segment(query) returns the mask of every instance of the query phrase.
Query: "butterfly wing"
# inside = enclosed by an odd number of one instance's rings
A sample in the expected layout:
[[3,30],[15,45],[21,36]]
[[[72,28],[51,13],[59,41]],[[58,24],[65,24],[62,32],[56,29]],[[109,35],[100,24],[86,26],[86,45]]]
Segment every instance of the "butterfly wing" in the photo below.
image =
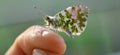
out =
[[87,8],[80,5],[76,6],[73,6],[69,7],[66,9],[57,13],[54,17],[56,17],[55,21],[56,20],[55,22],[58,28],[58,31],[62,31],[67,33],[69,36],[74,35],[80,35],[85,29],[87,24],[88,10]]
[[47,26],[48,27],[55,30],[61,31],[66,33],[71,37],[73,37],[73,35],[80,35],[85,29],[87,24],[88,10],[87,8],[80,5],[76,6],[71,6],[67,8],[66,9],[59,12],[54,16],[46,16],[48,17],[44,18],[45,22],[46,20]]

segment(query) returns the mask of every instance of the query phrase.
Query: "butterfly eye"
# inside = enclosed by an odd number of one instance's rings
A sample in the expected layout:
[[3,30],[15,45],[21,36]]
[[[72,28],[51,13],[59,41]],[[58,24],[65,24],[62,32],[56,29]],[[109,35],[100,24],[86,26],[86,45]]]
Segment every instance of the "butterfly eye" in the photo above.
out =
[[49,21],[50,19],[47,15],[44,19],[45,21]]
[[51,22],[50,18],[48,17],[50,16],[46,16],[44,19],[45,23],[46,21],[46,26],[49,26]]

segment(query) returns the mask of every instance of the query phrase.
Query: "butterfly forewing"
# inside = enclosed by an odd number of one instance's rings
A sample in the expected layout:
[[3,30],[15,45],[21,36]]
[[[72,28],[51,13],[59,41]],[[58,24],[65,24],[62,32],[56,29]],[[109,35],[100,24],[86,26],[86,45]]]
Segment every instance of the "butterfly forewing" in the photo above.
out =
[[70,36],[76,35],[80,35],[85,29],[87,24],[88,10],[87,8],[80,5],[76,6],[71,6],[67,8],[66,9],[59,12],[54,16],[46,16],[48,17],[44,19],[47,23],[47,27],[48,27],[55,30],[61,31],[66,33]]

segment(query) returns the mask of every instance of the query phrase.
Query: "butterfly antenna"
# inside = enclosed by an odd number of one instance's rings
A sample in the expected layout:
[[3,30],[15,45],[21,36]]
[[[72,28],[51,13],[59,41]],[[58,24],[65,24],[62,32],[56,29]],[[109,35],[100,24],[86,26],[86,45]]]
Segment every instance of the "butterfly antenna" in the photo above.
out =
[[46,12],[38,6],[36,5],[38,5],[37,2],[39,1],[32,0],[33,2],[33,7],[36,12],[37,10],[37,14],[43,17],[45,17],[45,16],[47,12]]

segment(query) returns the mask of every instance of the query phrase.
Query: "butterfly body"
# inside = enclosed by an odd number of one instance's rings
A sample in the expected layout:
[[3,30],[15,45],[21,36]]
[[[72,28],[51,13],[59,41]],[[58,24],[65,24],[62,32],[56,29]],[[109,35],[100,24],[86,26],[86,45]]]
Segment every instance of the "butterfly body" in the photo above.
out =
[[66,9],[59,12],[54,16],[46,16],[44,19],[46,23],[46,26],[51,29],[56,30],[67,33],[68,35],[72,37],[74,35],[80,35],[85,29],[87,24],[88,10],[87,8],[80,5],[76,6],[71,6]]

